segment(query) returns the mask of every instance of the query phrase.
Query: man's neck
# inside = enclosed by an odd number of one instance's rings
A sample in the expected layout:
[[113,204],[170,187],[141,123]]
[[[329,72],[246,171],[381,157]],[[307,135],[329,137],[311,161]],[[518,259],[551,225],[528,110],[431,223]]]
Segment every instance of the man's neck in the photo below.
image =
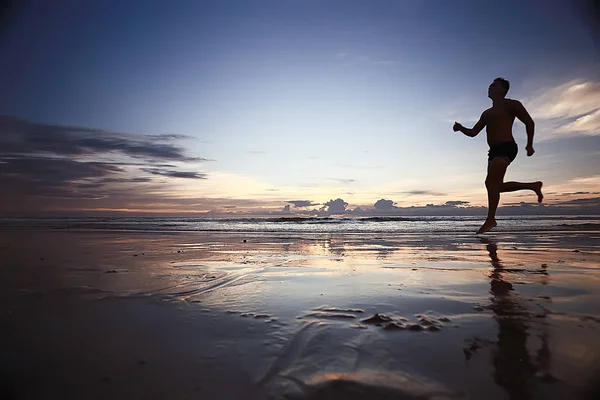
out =
[[502,105],[504,102],[505,98],[503,97],[504,98],[492,99],[493,106]]

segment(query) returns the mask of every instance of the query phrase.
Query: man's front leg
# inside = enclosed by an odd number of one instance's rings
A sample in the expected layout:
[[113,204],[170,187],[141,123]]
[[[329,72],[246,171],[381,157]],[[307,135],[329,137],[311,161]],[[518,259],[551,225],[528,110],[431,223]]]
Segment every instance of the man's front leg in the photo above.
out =
[[484,233],[489,231],[497,225],[495,217],[500,198],[500,189],[502,185],[508,162],[506,159],[500,157],[496,157],[491,162],[488,169],[488,174],[485,183],[488,194],[488,213],[486,221],[476,233]]
[[493,189],[488,186],[488,214],[486,220],[477,232],[477,234],[484,233],[489,231],[494,228],[497,224],[495,217],[496,210],[499,203],[500,193],[498,189]]

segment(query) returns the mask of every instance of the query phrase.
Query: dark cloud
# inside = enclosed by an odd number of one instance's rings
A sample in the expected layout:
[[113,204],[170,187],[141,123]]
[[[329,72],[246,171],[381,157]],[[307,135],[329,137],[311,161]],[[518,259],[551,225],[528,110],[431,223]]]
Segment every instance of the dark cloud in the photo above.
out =
[[392,200],[380,199],[374,205],[375,209],[381,211],[389,211],[395,209],[394,203]]
[[77,184],[76,183],[75,188],[80,189],[98,189],[103,187],[105,185],[102,183],[97,182],[99,183],[87,183]]
[[190,171],[183,171],[163,170],[155,168],[142,168],[142,171],[155,175],[165,176],[178,178],[201,179],[207,179],[207,175],[203,173],[196,172]]
[[0,170],[3,175],[8,175],[14,177],[22,177],[26,179],[32,179],[43,180],[47,182],[61,182],[88,178],[103,177],[113,173],[122,172],[124,168],[112,164],[101,162],[85,162],[62,158],[49,158],[25,156],[18,158],[6,157],[0,156]]
[[579,192],[563,193],[557,194],[557,196],[565,196],[580,195],[595,194],[599,194],[595,192],[581,191],[577,191]]
[[[101,162],[84,162],[61,158],[52,158],[30,157],[26,156],[19,158],[0,157],[0,185],[3,189],[4,195],[20,202],[24,196],[55,197],[89,197],[77,190],[98,188],[97,184],[87,187],[76,186],[86,183],[95,184],[97,180],[123,171],[123,167]],[[91,193],[91,197],[99,197],[98,193]]]
[[152,184],[152,176],[134,176],[142,171],[146,174],[195,179],[206,179],[206,174],[198,172],[177,171],[178,166],[206,159],[187,156],[182,148],[171,142],[188,136],[171,134],[146,136],[104,131],[96,129],[36,123],[9,116],[0,116],[0,184],[3,194],[0,204],[0,213],[25,210],[34,213],[36,209],[69,208],[76,209],[88,200],[104,200],[117,198],[121,187],[126,188],[129,196],[142,185]]
[[526,208],[539,207],[538,203],[537,203],[519,202],[518,206],[524,208]]
[[568,206],[568,205],[589,206],[599,206],[600,204],[600,197],[595,197],[593,198],[586,198],[576,199],[568,201],[558,203],[558,205],[563,205]]
[[81,189],[96,188],[96,189],[104,187],[107,184],[111,184],[118,183],[116,184],[129,183],[144,183],[153,181],[148,177],[136,177],[134,178],[104,178],[97,181],[86,183],[77,184],[76,187]]
[[339,198],[335,200],[331,200],[325,203],[324,204],[324,209],[329,213],[341,213],[345,212],[348,205],[343,199]]
[[319,205],[319,203],[313,203],[312,201],[306,200],[292,200],[287,202],[293,205],[293,206],[297,208],[313,206]]
[[[149,166],[149,163],[129,162],[117,162],[112,161],[108,162],[105,162],[108,164],[120,166],[138,167],[145,167]],[[177,166],[173,164],[158,163],[158,164],[153,162],[152,164],[151,162],[152,167],[161,168],[177,168]]]
[[5,154],[49,154],[63,156],[93,156],[99,153],[109,153],[114,152],[135,158],[142,158],[150,161],[155,160],[190,162],[205,161],[205,159],[186,156],[181,148],[170,144],[156,143],[151,136],[133,135],[129,134],[109,132],[96,129],[34,123],[21,119],[9,116],[0,116],[0,153]]
[[155,141],[172,141],[176,140],[193,139],[193,137],[187,135],[177,134],[159,134],[155,135],[147,135],[148,138]]
[[471,203],[467,201],[448,201],[443,205],[447,206],[454,207],[461,205],[467,205]]
[[[454,201],[448,201],[442,204],[427,204],[426,207],[429,208],[449,208],[456,209],[460,208],[457,206],[466,206],[471,203],[467,201],[461,201],[458,200]],[[471,208],[469,207],[459,207],[463,209],[467,208]]]
[[289,214],[291,213],[290,206],[288,203],[287,205],[285,205],[281,211],[283,213]]
[[148,177],[136,177],[134,178],[106,178],[102,179],[101,183],[135,183],[148,182],[152,181],[152,179]]

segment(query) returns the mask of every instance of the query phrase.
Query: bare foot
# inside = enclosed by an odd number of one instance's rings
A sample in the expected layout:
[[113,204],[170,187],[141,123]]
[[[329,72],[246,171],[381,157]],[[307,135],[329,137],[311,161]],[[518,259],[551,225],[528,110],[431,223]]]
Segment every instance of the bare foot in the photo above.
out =
[[538,197],[538,202],[541,203],[542,203],[543,199],[543,195],[541,190],[543,185],[544,184],[540,181],[536,182],[535,181],[535,185],[534,190]]
[[481,226],[477,232],[477,234],[485,233],[489,231],[494,228],[497,224],[495,220],[490,221],[486,220],[484,224]]

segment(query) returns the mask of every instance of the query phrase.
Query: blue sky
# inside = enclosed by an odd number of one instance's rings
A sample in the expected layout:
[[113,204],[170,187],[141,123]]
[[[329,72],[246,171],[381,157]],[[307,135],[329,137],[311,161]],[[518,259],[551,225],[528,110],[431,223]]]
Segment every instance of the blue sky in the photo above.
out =
[[[133,1],[31,2],[15,10],[0,41],[0,114],[49,128],[49,138],[58,127],[86,127],[108,136],[178,134],[186,138],[169,138],[169,144],[197,161],[182,159],[160,171],[147,168],[160,160],[145,158],[146,167],[131,163],[118,171],[106,170],[102,178],[119,174],[140,182],[104,182],[90,199],[76,201],[64,193],[50,202],[58,209],[172,210],[185,212],[219,210],[261,211],[280,210],[289,200],[305,200],[320,204],[340,197],[353,207],[369,208],[379,199],[391,199],[399,207],[464,200],[475,206],[485,205],[486,132],[473,139],[451,132],[454,119],[471,126],[491,101],[486,97],[487,85],[499,75],[512,81],[509,96],[521,100],[537,122],[536,155],[526,158],[524,126],[516,121],[514,133],[521,150],[506,177],[510,180],[544,180],[550,205],[567,199],[596,196],[600,188],[600,111],[600,50],[577,2],[552,0],[488,2],[444,1]],[[105,145],[76,159],[80,162],[128,160],[133,154],[108,150]],[[81,192],[98,175],[60,180],[70,194],[78,184]],[[519,193],[503,196],[503,203],[534,202],[534,194]],[[5,122],[0,135],[12,126]],[[127,188],[130,197],[117,195]]]

